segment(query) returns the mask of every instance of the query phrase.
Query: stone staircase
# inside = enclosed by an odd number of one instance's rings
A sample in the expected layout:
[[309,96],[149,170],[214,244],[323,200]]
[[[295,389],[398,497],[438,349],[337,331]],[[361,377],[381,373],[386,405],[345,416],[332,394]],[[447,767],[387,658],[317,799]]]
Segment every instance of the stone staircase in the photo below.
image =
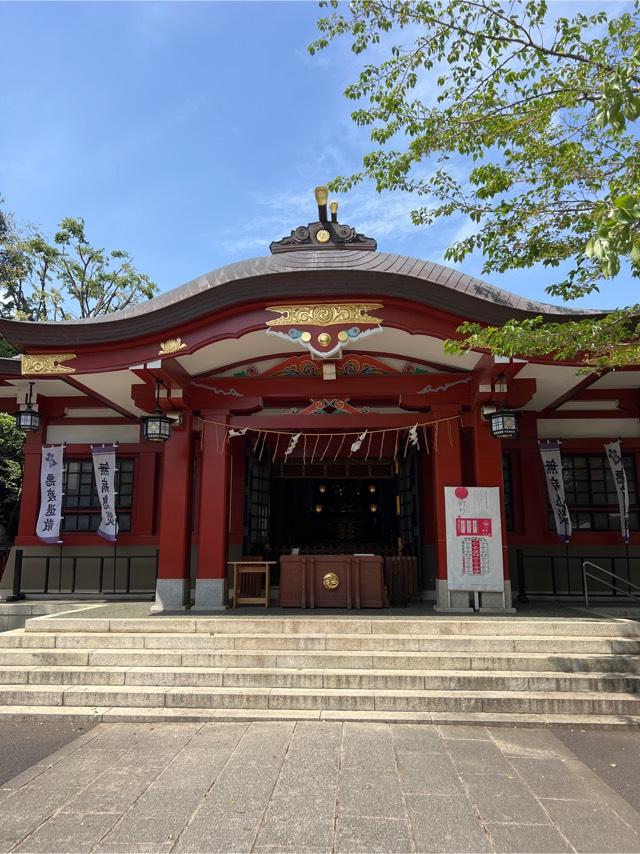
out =
[[24,628],[0,634],[0,719],[36,716],[91,718],[105,721],[311,719],[503,724],[507,725],[640,726],[640,623],[627,620],[490,618],[326,617],[316,615],[286,618],[267,616],[249,619],[235,616],[122,619],[43,617],[28,620]]

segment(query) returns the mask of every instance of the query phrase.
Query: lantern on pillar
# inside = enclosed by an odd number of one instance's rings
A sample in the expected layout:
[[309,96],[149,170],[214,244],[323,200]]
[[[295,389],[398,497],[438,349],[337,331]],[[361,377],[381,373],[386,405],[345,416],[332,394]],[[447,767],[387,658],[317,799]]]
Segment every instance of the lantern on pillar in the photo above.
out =
[[25,396],[25,408],[17,410],[14,415],[17,427],[26,432],[37,432],[40,426],[40,415],[33,407],[32,395],[34,383],[30,381],[28,396]]
[[156,410],[154,414],[142,417],[141,421],[144,439],[149,441],[158,442],[165,442],[171,437],[171,425],[175,419],[169,417],[163,413],[160,407],[160,392],[161,380],[156,380]]
[[497,409],[486,416],[490,427],[491,433],[494,438],[517,438],[519,434],[519,420],[520,412],[509,409]]

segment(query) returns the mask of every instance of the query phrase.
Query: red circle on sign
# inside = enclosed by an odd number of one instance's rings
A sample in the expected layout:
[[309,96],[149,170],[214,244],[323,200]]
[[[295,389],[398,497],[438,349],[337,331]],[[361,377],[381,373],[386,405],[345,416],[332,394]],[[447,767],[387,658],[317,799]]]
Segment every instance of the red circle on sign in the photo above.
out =
[[455,490],[455,495],[458,499],[463,500],[467,498],[469,493],[468,492],[467,488],[463,487],[457,487]]

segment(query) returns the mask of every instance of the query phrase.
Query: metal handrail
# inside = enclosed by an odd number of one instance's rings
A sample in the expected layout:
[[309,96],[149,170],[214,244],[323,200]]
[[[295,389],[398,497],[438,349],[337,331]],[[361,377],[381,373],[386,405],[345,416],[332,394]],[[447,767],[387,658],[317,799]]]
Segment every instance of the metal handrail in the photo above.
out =
[[[616,583],[612,583],[605,579],[603,579],[592,573],[587,571],[586,567],[589,566],[615,579],[615,582],[620,582],[635,590],[640,591],[640,586],[634,584],[628,580],[590,561],[584,561],[582,565],[583,579],[585,602],[585,607],[589,609],[588,577],[598,580],[601,584],[607,585],[617,592],[619,592]],[[622,595],[640,603],[640,596],[630,592],[630,590],[626,592],[622,591]]]

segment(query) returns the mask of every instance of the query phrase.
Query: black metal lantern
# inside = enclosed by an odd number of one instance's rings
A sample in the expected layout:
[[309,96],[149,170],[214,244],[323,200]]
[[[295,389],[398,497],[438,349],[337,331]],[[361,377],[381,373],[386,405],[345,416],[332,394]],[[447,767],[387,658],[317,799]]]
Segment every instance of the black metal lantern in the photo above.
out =
[[40,414],[33,408],[32,395],[34,382],[30,382],[28,396],[25,396],[25,402],[26,408],[17,410],[14,414],[17,427],[26,432],[38,432],[40,425]]
[[487,416],[489,422],[491,433],[494,438],[517,438],[519,434],[519,418],[520,414],[518,411],[507,409],[498,409]]
[[171,425],[175,419],[172,419],[162,412],[159,399],[161,382],[158,380],[156,384],[156,410],[153,415],[143,416],[141,419],[144,440],[156,442],[165,442],[171,437]]

